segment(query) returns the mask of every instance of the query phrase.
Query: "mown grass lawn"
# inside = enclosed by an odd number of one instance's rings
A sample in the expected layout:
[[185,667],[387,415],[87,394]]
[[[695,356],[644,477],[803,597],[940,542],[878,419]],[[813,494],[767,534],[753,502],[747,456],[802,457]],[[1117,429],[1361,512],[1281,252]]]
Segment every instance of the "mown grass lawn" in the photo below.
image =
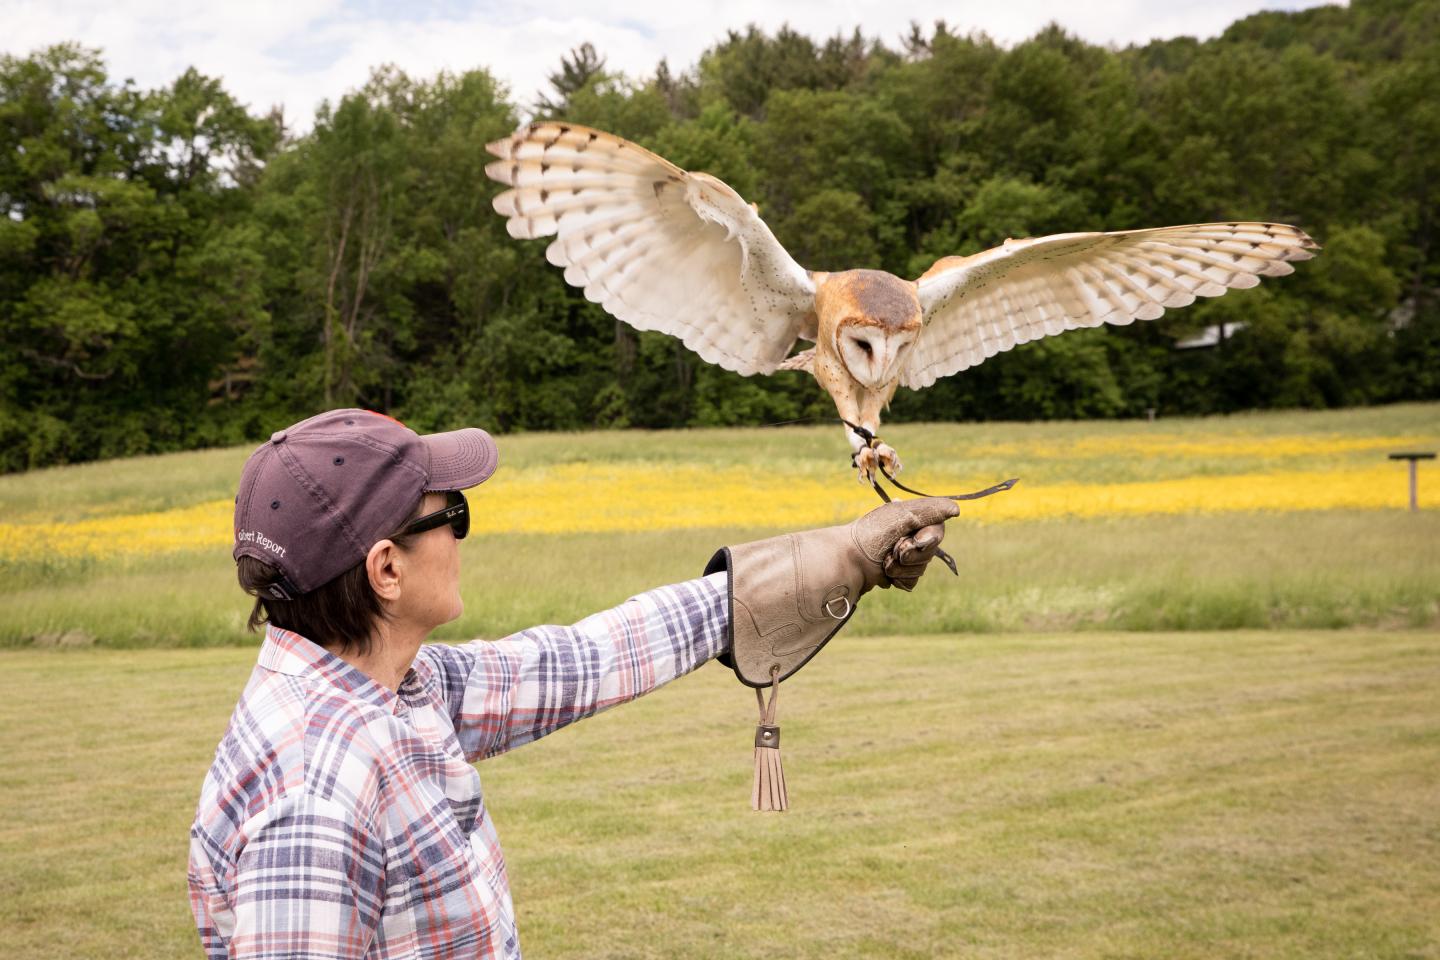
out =
[[[1440,637],[1429,631],[1276,631],[1208,633],[1072,633],[841,638],[784,689],[780,706],[793,811],[762,816],[747,809],[754,702],[723,668],[711,665],[665,689],[479,767],[509,857],[526,956],[609,958],[1039,958],[1440,958]],[[202,650],[68,650],[0,652],[0,955],[33,959],[197,956],[185,895],[186,834],[202,776],[255,655],[252,648]]]
[[[1386,448],[1440,443],[1440,404],[1358,410],[1139,423],[914,425],[886,430],[915,470],[906,479],[958,491],[1021,475],[1009,516],[972,505],[946,534],[962,578],[933,570],[913,596],[877,590],[838,641],[785,688],[780,706],[793,812],[765,817],[748,811],[753,698],[715,665],[652,696],[480,767],[509,858],[527,957],[689,958],[1440,958],[1440,510],[1404,511],[1404,467],[1384,462]],[[185,893],[186,835],[203,774],[255,657],[229,555],[227,504],[248,448],[91,464],[0,478],[0,648],[0,735],[0,958],[189,957],[199,952]],[[569,622],[650,586],[696,575],[715,547],[860,512],[874,500],[846,475],[838,430],[806,428],[502,437],[503,473],[475,494],[475,534],[462,545],[464,615],[439,638],[495,637],[541,622]],[[1422,476],[1422,505],[1440,503],[1440,474]],[[126,549],[168,523],[156,545]]]

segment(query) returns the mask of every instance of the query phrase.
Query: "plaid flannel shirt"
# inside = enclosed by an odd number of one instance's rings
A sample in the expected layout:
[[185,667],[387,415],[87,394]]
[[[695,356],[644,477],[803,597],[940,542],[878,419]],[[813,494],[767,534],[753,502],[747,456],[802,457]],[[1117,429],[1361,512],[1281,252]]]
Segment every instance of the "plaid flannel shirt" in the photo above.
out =
[[424,645],[395,693],[300,635],[271,627],[204,784],[191,837],[189,895],[204,949],[210,958],[365,958],[518,957],[520,953],[506,867],[473,762],[523,744],[608,707],[637,697],[707,661],[723,650],[729,617],[724,573],[651,591],[569,627],[538,627],[499,641]]

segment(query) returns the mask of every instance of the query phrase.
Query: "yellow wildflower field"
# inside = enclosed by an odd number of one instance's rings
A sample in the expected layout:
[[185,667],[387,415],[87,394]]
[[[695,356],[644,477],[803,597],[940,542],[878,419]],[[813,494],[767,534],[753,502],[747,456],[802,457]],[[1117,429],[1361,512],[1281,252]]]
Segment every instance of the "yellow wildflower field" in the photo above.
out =
[[[844,522],[879,502],[873,492],[834,472],[776,469],[762,474],[748,468],[630,461],[606,463],[574,463],[504,469],[471,496],[478,508],[472,522],[475,534],[625,532],[665,529],[802,527]],[[1143,482],[1099,483],[1051,481],[1017,485],[1013,490],[961,505],[963,516],[982,523],[1117,516],[1248,511],[1287,512],[1338,509],[1391,509],[1405,506],[1403,468],[1394,464],[1360,466],[1346,462],[1329,469],[1291,469],[1223,475],[1207,473]],[[231,501],[213,500],[176,509],[83,519],[68,523],[0,522],[0,560],[128,557],[221,548],[231,543]],[[1283,451],[1309,457],[1397,445],[1407,438],[1317,440],[1305,437],[1279,437],[1262,442],[1272,456]],[[1214,458],[1227,441],[1178,438],[1165,447],[1151,437],[1149,454]],[[1077,441],[1069,456],[1105,456],[1113,437]],[[1036,449],[1013,451],[1018,460],[1037,457]],[[1135,457],[1134,441],[1126,439],[1126,453]],[[931,487],[916,478],[919,489]]]
[[[877,595],[853,632],[939,634],[1084,629],[1159,630],[1433,626],[1440,622],[1437,599],[1440,467],[1420,465],[1420,513],[1407,512],[1407,465],[1385,459],[1391,451],[1440,449],[1440,403],[1146,422],[898,424],[886,434],[907,462],[906,485],[939,493],[960,493],[1018,476],[1015,489],[961,505],[961,522],[951,525],[962,580],[938,579],[916,595]],[[612,605],[625,596],[697,571],[718,545],[772,532],[848,521],[879,502],[873,491],[856,483],[837,430],[819,426],[513,434],[500,437],[501,470],[473,493],[472,539],[462,549],[466,613],[441,638],[494,637]],[[235,588],[230,552],[234,485],[252,445],[68,466],[0,478],[0,645],[204,646],[254,642],[243,626],[250,605]]]
[[972,455],[989,457],[1044,458],[1051,459],[1137,457],[1231,460],[1252,458],[1333,460],[1359,453],[1385,452],[1421,442],[1421,438],[1400,435],[1364,437],[1300,435],[1263,436],[1201,436],[1177,434],[1131,434],[1122,436],[1080,436],[1066,440],[1053,440],[1042,447],[1032,442],[976,444],[969,449]]

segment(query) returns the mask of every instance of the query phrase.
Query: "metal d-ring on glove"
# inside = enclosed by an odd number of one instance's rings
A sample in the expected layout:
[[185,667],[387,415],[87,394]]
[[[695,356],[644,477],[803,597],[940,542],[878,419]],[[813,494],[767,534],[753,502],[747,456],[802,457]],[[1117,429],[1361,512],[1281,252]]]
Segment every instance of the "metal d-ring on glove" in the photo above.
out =
[[805,665],[852,616],[859,597],[876,586],[912,590],[944,536],[943,522],[959,514],[955,501],[937,497],[891,502],[873,510],[851,524],[796,533],[720,549],[712,558],[704,573],[729,572],[731,649],[719,659],[733,668],[742,683],[755,688],[772,687],[770,707],[763,706],[756,738],[756,779],[751,804],[758,810],[785,810],[789,806],[778,755],[778,729],[774,716],[775,687]]

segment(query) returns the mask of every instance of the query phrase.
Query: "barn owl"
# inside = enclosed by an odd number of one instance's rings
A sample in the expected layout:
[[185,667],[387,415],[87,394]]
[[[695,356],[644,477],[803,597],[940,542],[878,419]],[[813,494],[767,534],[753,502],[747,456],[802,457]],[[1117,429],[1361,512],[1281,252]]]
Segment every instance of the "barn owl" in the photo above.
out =
[[[575,124],[537,121],[486,147],[498,160],[485,167],[489,177],[509,187],[492,201],[514,238],[550,237],[546,258],[592,301],[635,328],[670,333],[705,360],[746,376],[786,369],[809,370],[835,401],[861,482],[872,482],[877,467],[895,474],[901,465],[894,448],[878,440],[880,417],[900,384],[917,391],[1021,343],[1073,329],[1159,318],[1164,310],[1292,272],[1291,261],[1310,259],[1319,247],[1300,229],[1275,223],[1227,222],[1115,232],[1072,233],[1017,240],[971,256],[942,258],[913,282],[879,270],[807,271],[788,255],[754,207],[713,175],[687,171],[622,138]],[[790,355],[798,340],[811,341],[814,348]]]

